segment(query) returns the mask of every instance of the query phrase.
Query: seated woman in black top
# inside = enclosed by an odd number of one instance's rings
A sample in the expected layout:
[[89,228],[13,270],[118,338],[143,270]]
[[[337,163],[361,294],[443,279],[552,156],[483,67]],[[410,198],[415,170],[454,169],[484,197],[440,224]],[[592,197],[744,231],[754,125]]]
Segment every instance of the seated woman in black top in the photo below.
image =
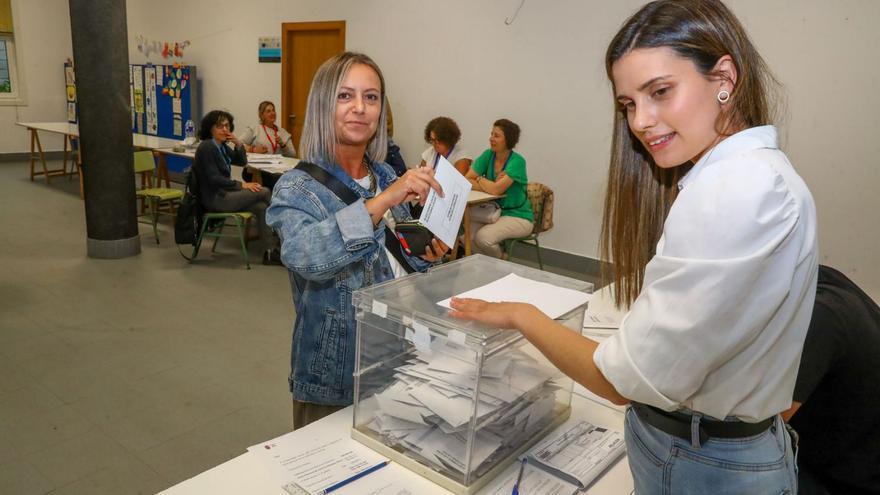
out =
[[265,211],[271,199],[271,190],[253,182],[242,182],[231,179],[231,164],[246,166],[247,160],[245,148],[233,132],[234,128],[233,117],[230,113],[220,110],[214,110],[205,115],[200,125],[199,134],[201,142],[195,154],[193,169],[199,185],[199,200],[208,212],[228,212],[249,211],[257,217],[260,235],[267,248],[263,258],[264,263],[270,263],[280,259],[277,241],[265,221]]

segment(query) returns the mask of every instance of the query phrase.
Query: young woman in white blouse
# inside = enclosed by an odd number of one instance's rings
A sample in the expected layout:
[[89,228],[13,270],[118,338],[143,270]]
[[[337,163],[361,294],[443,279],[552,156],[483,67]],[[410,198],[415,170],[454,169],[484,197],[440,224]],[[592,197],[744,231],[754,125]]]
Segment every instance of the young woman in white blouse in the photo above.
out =
[[463,299],[453,301],[453,315],[507,328],[517,328],[564,372],[594,392],[627,408],[625,434],[637,494],[766,494],[797,493],[792,441],[778,414],[790,405],[802,346],[809,323],[817,279],[816,209],[809,191],[778,146],[776,129],[771,125],[771,90],[776,83],[735,16],[719,0],[660,0],[648,4],[626,21],[606,51],[606,67],[617,105],[601,243],[602,257],[613,264],[614,297],[630,310],[616,334],[600,344],[565,329],[529,304],[497,303]]

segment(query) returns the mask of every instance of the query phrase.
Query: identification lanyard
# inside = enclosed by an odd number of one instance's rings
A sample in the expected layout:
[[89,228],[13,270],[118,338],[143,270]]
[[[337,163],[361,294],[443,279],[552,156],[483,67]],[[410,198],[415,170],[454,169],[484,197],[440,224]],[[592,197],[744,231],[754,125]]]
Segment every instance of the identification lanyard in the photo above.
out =
[[275,138],[274,142],[265,125],[261,124],[265,134],[269,142],[272,147],[272,155],[280,148],[279,138],[277,128],[274,129]]
[[[513,151],[511,149],[510,153],[505,161],[501,171],[503,173],[508,165],[513,155]],[[493,177],[495,176],[494,171],[495,156],[496,157],[494,151],[491,156],[490,166],[493,173]],[[491,179],[494,180],[496,179]]]
[[[436,167],[439,161],[441,154],[435,151],[434,169],[436,169]],[[453,146],[446,155],[442,155],[445,156],[443,157],[448,159],[448,157],[452,155],[453,151],[454,151],[455,145],[453,145]]]
[[227,170],[231,175],[231,162],[232,160],[228,153],[228,149],[225,143],[226,142],[219,144],[215,140],[214,143],[218,148],[226,164]]

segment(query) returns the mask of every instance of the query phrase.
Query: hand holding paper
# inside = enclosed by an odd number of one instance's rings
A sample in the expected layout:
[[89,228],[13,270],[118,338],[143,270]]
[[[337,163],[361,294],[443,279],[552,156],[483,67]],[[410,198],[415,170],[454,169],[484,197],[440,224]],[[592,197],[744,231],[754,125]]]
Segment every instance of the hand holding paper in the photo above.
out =
[[455,242],[462,219],[471,187],[470,182],[460,174],[448,160],[441,156],[434,170],[434,176],[436,180],[442,187],[444,194],[439,196],[434,189],[429,192],[420,217],[419,222],[430,230],[435,236],[448,246],[452,246]]

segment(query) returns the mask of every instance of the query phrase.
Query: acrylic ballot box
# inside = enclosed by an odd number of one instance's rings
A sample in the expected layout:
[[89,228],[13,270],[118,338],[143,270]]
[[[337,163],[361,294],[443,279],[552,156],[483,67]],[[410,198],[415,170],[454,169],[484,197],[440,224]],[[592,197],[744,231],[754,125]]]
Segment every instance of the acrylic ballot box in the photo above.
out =
[[[593,291],[590,283],[479,255],[443,265],[422,274],[415,274],[357,291],[353,294],[357,324],[357,346],[354,379],[354,412],[352,437],[400,464],[457,494],[472,494],[506,468],[515,458],[569,417],[573,381],[560,372],[518,332],[455,319],[438,302],[512,275],[566,289],[578,299]],[[587,303],[583,300],[556,319],[574,332],[580,333]]]

